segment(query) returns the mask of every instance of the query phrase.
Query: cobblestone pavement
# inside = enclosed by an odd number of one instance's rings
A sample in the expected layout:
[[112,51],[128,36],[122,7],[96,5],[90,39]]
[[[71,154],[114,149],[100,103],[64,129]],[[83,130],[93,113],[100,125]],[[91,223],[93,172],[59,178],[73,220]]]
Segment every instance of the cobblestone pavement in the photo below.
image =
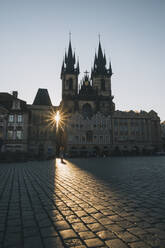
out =
[[165,248],[165,157],[135,157],[131,158],[79,159],[65,160],[65,164],[61,164],[60,160],[41,162],[29,162],[22,164],[0,164],[0,247],[5,248],[9,247],[14,248],[30,248],[75,247],[80,248],[91,247],[130,248]]

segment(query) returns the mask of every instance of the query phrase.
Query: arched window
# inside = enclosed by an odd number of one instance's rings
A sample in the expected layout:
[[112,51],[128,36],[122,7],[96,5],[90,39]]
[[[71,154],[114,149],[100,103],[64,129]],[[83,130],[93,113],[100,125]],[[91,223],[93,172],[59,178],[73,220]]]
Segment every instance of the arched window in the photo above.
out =
[[101,81],[101,90],[105,91],[105,80],[103,78]]
[[73,88],[73,79],[71,78],[69,78],[68,82],[69,86],[69,90],[72,90]]
[[82,109],[82,113],[85,119],[86,118],[91,118],[92,114],[92,109],[90,104],[87,103],[83,105]]

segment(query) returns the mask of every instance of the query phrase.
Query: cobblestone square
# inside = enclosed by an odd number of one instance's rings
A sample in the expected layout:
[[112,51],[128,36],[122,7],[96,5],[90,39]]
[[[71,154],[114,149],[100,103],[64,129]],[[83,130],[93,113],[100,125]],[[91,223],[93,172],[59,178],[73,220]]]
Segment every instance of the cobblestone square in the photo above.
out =
[[13,164],[0,164],[0,247],[5,248],[48,248],[75,247],[79,248],[92,247],[129,248],[165,248],[165,157],[127,157],[72,159],[66,160],[63,165],[59,159],[51,161],[42,161]]

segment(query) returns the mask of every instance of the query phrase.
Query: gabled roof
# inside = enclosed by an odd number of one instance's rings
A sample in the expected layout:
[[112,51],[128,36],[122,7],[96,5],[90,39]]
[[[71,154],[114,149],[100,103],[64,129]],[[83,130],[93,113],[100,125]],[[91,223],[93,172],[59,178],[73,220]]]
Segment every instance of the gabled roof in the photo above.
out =
[[49,94],[47,89],[43,89],[39,88],[36,95],[34,100],[33,105],[41,105],[52,106],[51,100],[50,99]]

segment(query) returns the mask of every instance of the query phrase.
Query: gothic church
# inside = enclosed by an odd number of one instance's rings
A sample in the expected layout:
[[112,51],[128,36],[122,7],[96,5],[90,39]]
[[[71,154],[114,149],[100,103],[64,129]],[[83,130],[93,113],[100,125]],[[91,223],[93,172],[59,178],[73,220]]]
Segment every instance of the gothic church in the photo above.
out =
[[78,82],[78,77],[80,72],[79,67],[79,62],[76,63],[75,55],[72,50],[71,41],[69,43],[68,53],[65,56],[62,66],[61,72],[62,88],[62,100],[60,106],[65,112],[70,113],[65,131],[65,145],[67,152],[73,155],[90,155],[98,153],[107,154],[112,145],[112,128],[111,117],[115,109],[115,105],[113,102],[113,98],[111,90],[111,81],[112,71],[111,64],[110,62],[108,69],[106,65],[106,56],[103,54],[100,42],[99,41],[98,52],[96,55],[95,53],[94,64],[89,77],[87,70],[80,84]]

